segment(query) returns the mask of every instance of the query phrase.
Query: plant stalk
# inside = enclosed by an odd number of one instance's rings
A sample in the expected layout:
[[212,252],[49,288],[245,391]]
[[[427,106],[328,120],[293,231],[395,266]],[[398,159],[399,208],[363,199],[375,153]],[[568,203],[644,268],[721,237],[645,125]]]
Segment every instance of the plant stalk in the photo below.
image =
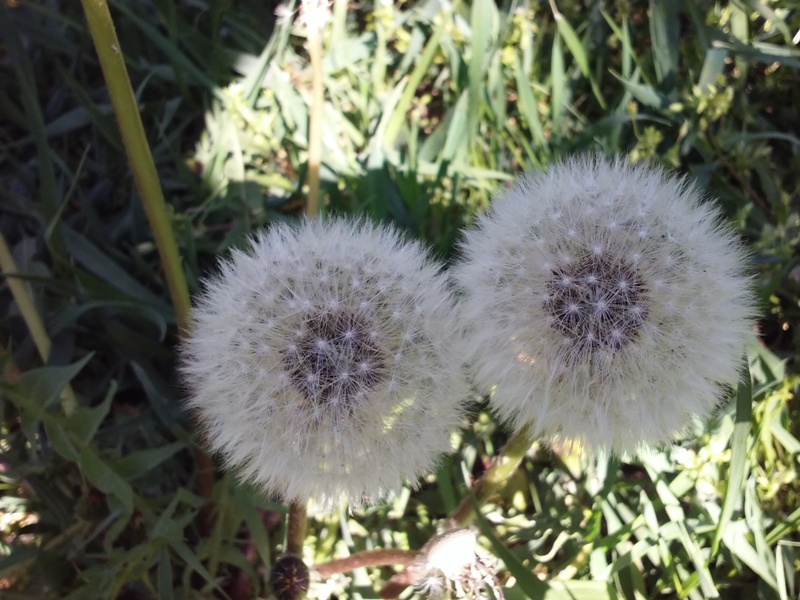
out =
[[316,217],[320,210],[320,174],[322,151],[322,121],[324,105],[323,60],[323,54],[322,41],[323,31],[322,27],[309,27],[307,37],[307,49],[310,60],[312,75],[311,104],[309,117],[308,148],[308,161],[307,178],[309,191],[307,199],[306,214],[310,217]]
[[[43,363],[47,363],[51,352],[52,344],[40,315],[31,296],[23,283],[19,278],[19,271],[3,234],[0,231],[0,269],[5,277],[11,293],[30,332],[38,352]],[[77,399],[71,387],[68,383],[61,393],[62,409],[66,415],[70,415],[77,406]]]
[[106,0],[81,0],[118,123],[123,142],[138,192],[141,198],[160,256],[171,298],[180,335],[185,335],[189,328],[188,320],[190,305],[189,292],[158,175],[147,140],[132,87],[127,72],[122,52]]
[[307,511],[305,503],[292,502],[289,507],[287,530],[287,534],[286,553],[294,555],[302,559],[307,526]]
[[420,551],[412,550],[405,550],[389,549],[387,550],[372,550],[356,553],[344,558],[336,559],[316,566],[312,569],[319,574],[321,578],[325,579],[339,573],[349,572],[359,568],[397,565],[408,566],[418,557]]
[[[174,310],[179,336],[185,336],[189,330],[190,296],[163,193],[125,64],[121,48],[106,0],[81,0],[119,127],[123,143],[134,178],[137,190],[142,201],[161,260]],[[207,499],[211,498],[214,482],[214,464],[210,456],[197,447],[194,451],[198,476],[197,486],[199,495]]]
[[496,493],[518,468],[533,443],[528,426],[524,427],[513,434],[503,447],[500,453],[479,479],[470,492],[474,499],[467,495],[446,520],[444,526],[445,530],[462,528],[471,524],[475,517],[473,506],[482,506]]

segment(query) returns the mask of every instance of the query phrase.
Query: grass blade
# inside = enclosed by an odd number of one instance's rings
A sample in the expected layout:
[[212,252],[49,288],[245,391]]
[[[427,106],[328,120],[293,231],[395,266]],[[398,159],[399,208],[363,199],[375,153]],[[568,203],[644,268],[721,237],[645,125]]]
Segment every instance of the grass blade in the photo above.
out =
[[747,458],[748,440],[751,428],[752,380],[748,370],[736,391],[736,413],[734,431],[731,437],[731,464],[722,509],[712,545],[712,557],[718,553],[720,541],[730,523],[735,506],[740,505],[742,498]]
[[680,2],[667,2],[660,0],[650,0],[650,27],[653,57],[657,80],[663,85],[663,89],[670,90],[674,86],[678,63],[678,53],[680,45],[680,35],[679,12]]

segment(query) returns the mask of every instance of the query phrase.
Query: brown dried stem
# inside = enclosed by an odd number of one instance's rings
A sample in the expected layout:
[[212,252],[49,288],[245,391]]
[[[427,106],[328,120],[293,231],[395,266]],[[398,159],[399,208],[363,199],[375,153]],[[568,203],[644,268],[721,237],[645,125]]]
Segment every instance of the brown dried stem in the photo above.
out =
[[372,567],[398,565],[406,567],[411,564],[420,552],[416,550],[408,550],[386,549],[365,551],[354,554],[345,558],[336,559],[316,566],[312,568],[323,580],[335,574],[347,572],[364,567]]

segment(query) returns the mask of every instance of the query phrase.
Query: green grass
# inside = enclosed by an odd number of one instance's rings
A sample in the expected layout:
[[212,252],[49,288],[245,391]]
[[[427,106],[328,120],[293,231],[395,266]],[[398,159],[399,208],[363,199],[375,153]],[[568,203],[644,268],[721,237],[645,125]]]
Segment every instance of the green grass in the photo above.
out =
[[[685,172],[714,194],[751,249],[762,314],[760,343],[748,350],[753,389],[743,386],[712,422],[697,424],[689,438],[634,462],[535,447],[477,522],[482,547],[508,598],[798,598],[800,557],[798,368],[800,208],[800,53],[795,42],[800,13],[789,0],[722,2],[455,2],[353,7],[336,0],[325,39],[322,196],[329,214],[358,214],[398,224],[449,258],[461,227],[516,173],[576,152],[629,153]],[[43,365],[6,284],[2,289],[0,471],[0,594],[9,598],[266,598],[268,569],[283,547],[285,507],[238,485],[230,474],[219,474],[210,499],[198,495],[192,426],[174,370],[176,326],[164,271],[130,171],[99,64],[79,3],[0,2],[0,226],[53,343],[48,365]],[[253,229],[299,216],[304,202],[311,75],[301,29],[274,20],[262,1],[114,0],[110,6],[190,288],[195,294],[218,256],[242,244]],[[508,438],[484,410],[461,435],[459,450],[415,492],[402,491],[388,505],[312,518],[306,545],[307,557],[317,563],[370,548],[420,548]],[[311,591],[320,597],[375,598],[392,569],[359,569]],[[79,404],[69,415],[61,409],[60,393],[69,381]]]

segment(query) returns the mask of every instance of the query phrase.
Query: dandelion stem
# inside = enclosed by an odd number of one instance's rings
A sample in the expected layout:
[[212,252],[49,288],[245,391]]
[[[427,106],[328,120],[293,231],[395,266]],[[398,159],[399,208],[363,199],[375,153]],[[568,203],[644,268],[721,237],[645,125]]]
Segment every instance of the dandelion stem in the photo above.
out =
[[457,529],[468,526],[474,518],[473,506],[481,506],[486,503],[493,494],[498,491],[518,467],[533,443],[528,427],[522,427],[506,443],[498,456],[496,456],[488,470],[484,472],[471,491],[474,500],[469,496],[465,497],[447,519],[445,523],[445,530]]
[[328,578],[335,574],[348,572],[359,568],[397,565],[406,566],[410,565],[419,554],[418,550],[405,550],[390,549],[386,550],[373,550],[356,553],[348,557],[334,560],[318,565],[313,568],[323,579]]
[[302,558],[307,525],[307,511],[305,503],[296,502],[292,502],[289,507],[287,530],[287,537],[286,550],[287,554],[292,554]]

